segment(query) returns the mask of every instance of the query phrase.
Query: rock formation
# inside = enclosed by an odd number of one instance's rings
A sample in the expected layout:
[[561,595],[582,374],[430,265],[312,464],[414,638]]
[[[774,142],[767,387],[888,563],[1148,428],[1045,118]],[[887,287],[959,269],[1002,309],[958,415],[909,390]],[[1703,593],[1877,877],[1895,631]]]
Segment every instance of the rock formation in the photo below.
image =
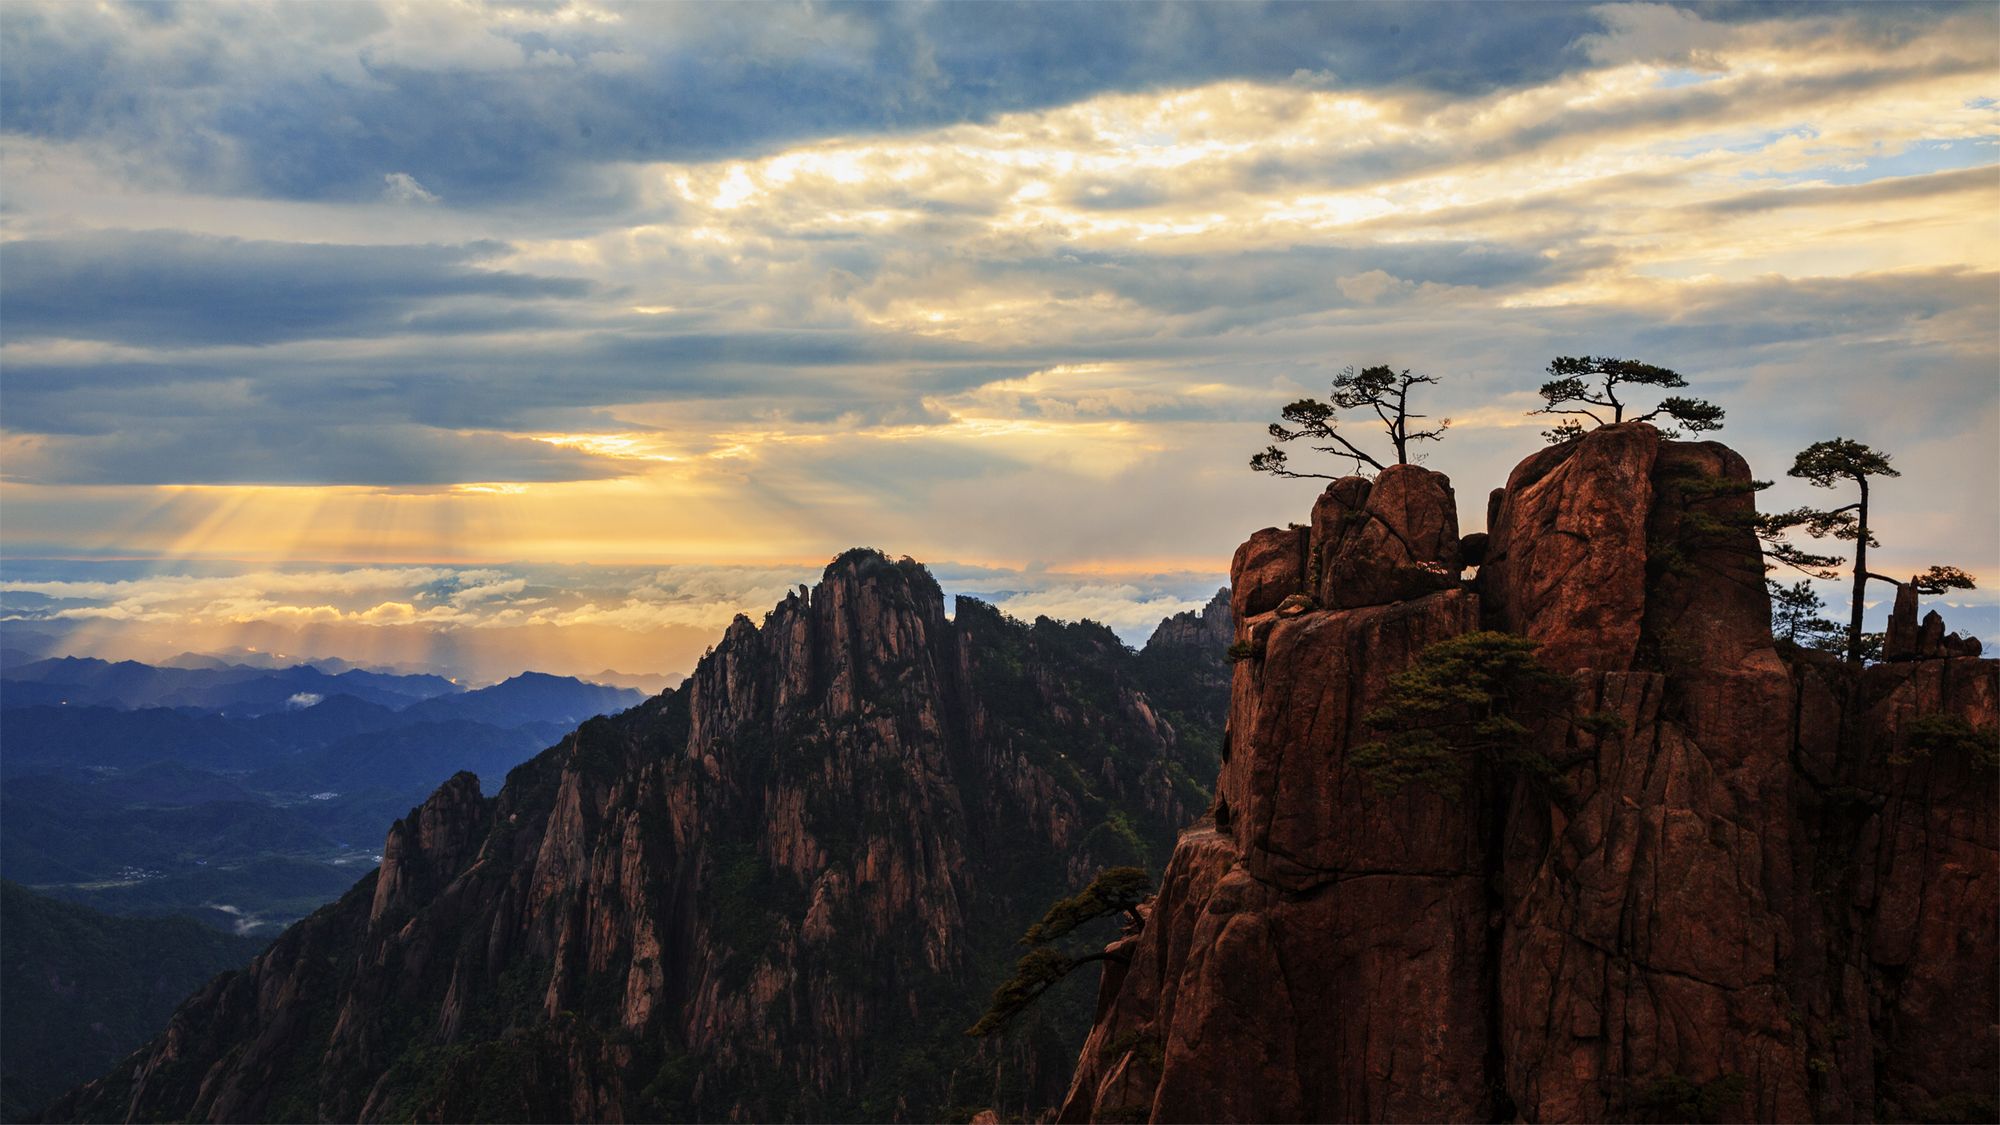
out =
[[[1089,1016],[1087,989],[1076,988],[1068,1039],[1061,1010],[1038,1013],[1006,1040],[975,1044],[963,1035],[1018,954],[1010,943],[1049,903],[1112,864],[1162,864],[1175,837],[1212,799],[1193,779],[1213,777],[1226,687],[1192,684],[1173,662],[1130,652],[1103,626],[1016,622],[969,598],[946,620],[939,588],[919,565],[858,549],[836,559],[817,588],[790,595],[758,625],[740,616],[684,685],[618,717],[591,719],[552,750],[514,770],[494,798],[461,773],[391,830],[380,871],[284,935],[246,970],[218,977],[178,1010],[166,1032],[107,1077],[59,1099],[48,1119],[303,1120],[925,1120],[966,1104],[1034,1113],[1058,1103]],[[1219,669],[1225,641],[1190,658]]]
[[[1488,502],[1488,532],[1460,541],[1449,481],[1412,465],[1330,484],[1304,527],[1258,531],[1237,553],[1231,574],[1239,645],[1215,811],[1182,835],[1142,929],[1115,942],[1061,1121],[1828,1121],[1992,1119],[2000,1018],[2000,814],[1988,741],[2000,718],[1996,664],[1914,641],[1913,660],[1860,670],[1806,653],[1789,664],[1773,645],[1759,543],[1737,517],[1750,509],[1748,465],[1721,444],[1664,442],[1651,426],[1624,423],[1528,457]],[[1579,710],[1615,713],[1625,729],[1597,737],[1551,722],[1536,737],[1577,797],[1572,816],[1521,777],[1467,758],[1462,798],[1451,802],[1419,786],[1378,794],[1348,759],[1389,684],[1429,644],[1486,627],[1535,638],[1544,663],[1572,678]]]
[[1230,588],[1224,587],[1199,611],[1188,611],[1163,619],[1147,643],[1147,649],[1174,647],[1189,649],[1214,656],[1225,650],[1234,640]]
[[1918,595],[1913,578],[1911,583],[1899,585],[1883,643],[1882,657],[1885,662],[1957,656],[1979,656],[1984,648],[1976,637],[1962,637],[1956,633],[1946,633],[1942,617],[1934,610],[1918,622]]

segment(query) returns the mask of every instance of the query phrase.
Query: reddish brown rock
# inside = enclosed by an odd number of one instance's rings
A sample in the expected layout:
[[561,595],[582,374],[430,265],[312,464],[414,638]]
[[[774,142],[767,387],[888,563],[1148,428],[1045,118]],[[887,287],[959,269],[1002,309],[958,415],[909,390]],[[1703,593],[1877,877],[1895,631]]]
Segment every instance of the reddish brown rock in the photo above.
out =
[[1917,655],[1918,642],[1918,592],[1906,583],[1897,587],[1892,611],[1888,619],[1882,652],[1882,660],[1889,661],[1912,659]]
[[1249,715],[1232,714],[1232,730],[1248,735],[1232,742],[1232,768],[1245,773],[1243,804],[1234,810],[1248,868],[1258,879],[1297,892],[1356,871],[1405,871],[1452,875],[1476,869],[1485,841],[1465,809],[1417,788],[1388,799],[1374,793],[1365,777],[1345,763],[1345,749],[1375,737],[1360,721],[1380,703],[1391,675],[1405,669],[1427,645],[1478,628],[1478,599],[1468,592],[1452,591],[1397,605],[1310,614],[1277,624],[1269,639],[1256,706]]
[[1454,495],[1447,477],[1414,465],[1393,465],[1371,482],[1359,477],[1346,477],[1331,484],[1314,505],[1310,554],[1318,569],[1317,599],[1324,608],[1354,608],[1410,599],[1456,586],[1459,572],[1458,527]]
[[1164,1032],[1171,1026],[1194,933],[1208,898],[1239,857],[1234,841],[1206,820],[1183,833],[1153,901],[1141,910],[1147,920],[1142,934],[1122,938],[1110,947],[1130,957],[1129,965],[1108,962],[1101,980],[1097,1013],[1058,1120],[1084,1123],[1103,1111],[1150,1113],[1164,1062]]
[[392,825],[385,842],[370,915],[371,923],[424,899],[454,877],[472,859],[485,832],[487,812],[477,776],[463,770],[452,777],[408,817]]
[[[1750,1121],[1937,1119],[1942,1099],[1995,1096],[2000,1065],[1991,1028],[2000,1024],[2000,814],[1993,776],[1960,751],[1946,761],[1912,756],[1907,733],[1917,717],[1958,714],[1982,730],[2000,725],[1995,661],[1935,658],[1858,670],[1809,652],[1787,666],[1773,645],[1745,462],[1716,443],[1663,443],[1647,425],[1609,427],[1526,459],[1492,501],[1477,596],[1446,592],[1392,606],[1251,618],[1238,628],[1255,653],[1237,666],[1223,791],[1233,825],[1187,833],[1143,933],[1123,940],[1131,969],[1107,973],[1095,1029],[1062,1119],[1175,1120],[1652,1120],[1667,1112],[1649,1101],[1674,1085],[1705,1090],[1716,1119]],[[1431,641],[1473,628],[1484,619],[1542,640],[1545,660],[1574,674],[1579,710],[1617,714],[1625,729],[1596,739],[1552,723],[1537,737],[1577,797],[1570,816],[1523,782],[1472,767],[1457,805],[1413,789],[1384,800],[1344,765],[1385,682]],[[1372,489],[1339,481],[1314,508],[1315,546],[1363,523]],[[1910,642],[1918,653],[1954,651],[1935,621]]]
[[2000,1067],[2000,1040],[1963,1031],[2000,1025],[2000,818],[1991,770],[1976,770],[1964,754],[1912,755],[1906,730],[1913,719],[1928,715],[1958,715],[1980,730],[2000,728],[2000,669],[1993,660],[1953,659],[1870,667],[1855,693],[1865,710],[1860,717],[1853,776],[1859,790],[1881,796],[1880,808],[1864,822],[1852,844],[1856,868],[1850,897],[1856,960],[1869,988],[1873,1054],[1882,1087],[1876,1094],[1910,1112],[1933,1100],[1968,1089],[1967,1074],[1991,1077]]
[[1233,621],[1239,624],[1254,616],[1275,610],[1286,598],[1301,591],[1305,574],[1307,535],[1304,529],[1266,528],[1255,533],[1237,550],[1231,565],[1231,613]]
[[[1506,1085],[1519,1111],[1530,1121],[1590,1121],[1620,1117],[1648,1084],[1670,1073],[1702,1084],[1732,1073],[1747,1078],[1746,1119],[1798,1120],[1810,1117],[1805,1060],[1793,1045],[1778,965],[1787,927],[1770,893],[1777,870],[1790,863],[1786,837],[1762,819],[1771,773],[1761,753],[1715,755],[1673,720],[1668,677],[1655,673],[1589,673],[1585,705],[1619,715],[1629,728],[1623,735],[1583,741],[1588,763],[1568,771],[1581,805],[1571,820],[1522,787],[1514,796],[1504,871],[1507,915],[1500,964],[1501,1048],[1506,1058]],[[1766,744],[1776,765],[1783,766],[1783,740]]]
[[1581,439],[1549,448],[1525,461],[1513,471],[1492,522],[1479,582],[1487,611],[1502,629],[1545,642],[1539,658],[1558,670],[1630,668],[1637,650],[1646,607],[1647,520],[1652,508],[1653,471],[1660,444],[1659,432],[1644,423],[1628,423],[1595,430]]

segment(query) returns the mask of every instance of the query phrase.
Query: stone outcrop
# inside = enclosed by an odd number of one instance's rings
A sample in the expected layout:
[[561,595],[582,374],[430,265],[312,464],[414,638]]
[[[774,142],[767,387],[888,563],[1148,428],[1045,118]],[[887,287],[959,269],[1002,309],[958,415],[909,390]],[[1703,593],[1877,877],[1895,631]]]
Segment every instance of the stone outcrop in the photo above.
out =
[[1231,570],[1231,599],[1232,621],[1237,623],[1275,610],[1287,599],[1305,589],[1308,537],[1306,528],[1294,527],[1287,529],[1269,528],[1256,532],[1236,551]]
[[[1286,609],[1296,531],[1260,531],[1236,556],[1238,635],[1249,655],[1236,665],[1217,810],[1183,835],[1143,927],[1112,946],[1130,962],[1108,965],[1062,1121],[1942,1120],[1994,1106],[2000,1002],[2000,833],[1994,775],[1967,750],[1910,750],[1913,720],[1953,715],[1986,732],[2000,724],[1996,663],[1918,646],[1928,657],[1861,670],[1806,655],[1789,664],[1773,645],[1759,544],[1737,518],[1750,508],[1749,466],[1720,444],[1665,442],[1650,426],[1626,423],[1535,454],[1490,499],[1486,534],[1460,548],[1448,481],[1414,467],[1332,483],[1314,506],[1299,582],[1314,604]],[[1361,720],[1427,644],[1484,627],[1536,638],[1543,662],[1570,676],[1580,711],[1616,714],[1624,730],[1598,736],[1550,723],[1535,736],[1575,799],[1559,807],[1527,780],[1468,757],[1458,802],[1413,785],[1386,796],[1364,783],[1348,753],[1374,735]]]
[[1146,648],[1180,648],[1220,654],[1234,641],[1231,588],[1224,587],[1199,611],[1187,611],[1163,619],[1147,642]]
[[1978,657],[1984,646],[1976,637],[1947,633],[1942,617],[1934,610],[1918,621],[1918,595],[1913,578],[1911,583],[1899,585],[1883,642],[1882,657],[1884,661],[1918,660],[1960,656]]
[[1125,648],[1101,625],[1016,622],[969,598],[947,620],[939,588],[918,564],[853,550],[757,623],[739,616],[683,686],[621,716],[590,721],[483,798],[475,777],[460,773],[391,830],[380,871],[284,935],[247,969],[218,978],[176,1012],[165,1034],[112,1074],[51,1106],[49,1119],[454,1120],[932,1119],[967,1103],[1033,1114],[1060,1101],[1082,1021],[1068,1031],[1037,1014],[1010,1036],[975,1044],[963,1035],[1017,955],[1005,941],[1108,864],[1164,862],[1176,833],[1210,802],[1186,777],[1212,775],[1225,692]]

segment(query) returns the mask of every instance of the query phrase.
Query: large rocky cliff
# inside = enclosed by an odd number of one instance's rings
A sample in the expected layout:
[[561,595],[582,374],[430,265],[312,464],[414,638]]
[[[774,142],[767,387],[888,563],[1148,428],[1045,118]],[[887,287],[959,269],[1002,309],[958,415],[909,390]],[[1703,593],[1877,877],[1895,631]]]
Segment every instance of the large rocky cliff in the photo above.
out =
[[[1232,577],[1238,649],[1216,809],[1182,835],[1143,929],[1114,943],[1062,1121],[1828,1121],[1993,1119],[2000,1015],[1996,777],[1970,744],[1917,752],[1914,719],[1955,715],[1988,732],[1998,723],[1995,663],[1929,645],[1929,657],[1858,669],[1773,644],[1759,542],[1732,517],[1749,511],[1748,465],[1726,446],[1663,441],[1649,425],[1625,423],[1529,457],[1488,500],[1487,533],[1460,538],[1450,482],[1413,465],[1329,485],[1304,525],[1258,532],[1237,552]],[[1579,710],[1617,714],[1624,730],[1597,737],[1555,722],[1540,729],[1536,749],[1558,768],[1575,801],[1468,757],[1459,800],[1416,786],[1379,794],[1349,754],[1376,735],[1362,721],[1426,645],[1485,627],[1538,639],[1543,662],[1572,678]]]
[[920,565],[857,549],[834,560],[818,587],[788,596],[760,625],[740,617],[682,687],[618,717],[593,719],[482,798],[478,779],[461,773],[391,830],[380,871],[283,936],[245,971],[219,977],[180,1008],[165,1034],[111,1074],[52,1105],[50,1120],[925,1120],[971,1105],[1036,1113],[1059,1102],[1090,1013],[1087,987],[998,1040],[975,1045],[963,1035],[1017,954],[1010,942],[1053,900],[1111,864],[1162,866],[1178,830],[1208,806],[1227,694],[1221,647],[1160,642],[1135,655],[1100,625],[1014,621],[969,598],[946,620],[940,590]]

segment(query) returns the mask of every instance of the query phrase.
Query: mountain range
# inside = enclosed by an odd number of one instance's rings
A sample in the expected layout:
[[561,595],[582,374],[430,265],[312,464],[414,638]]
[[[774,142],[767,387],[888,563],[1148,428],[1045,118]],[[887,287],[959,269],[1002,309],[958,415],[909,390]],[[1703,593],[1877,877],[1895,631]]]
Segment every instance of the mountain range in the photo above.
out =
[[757,622],[740,616],[682,685],[618,715],[593,718],[508,774],[496,793],[460,772],[392,826],[377,871],[183,1002],[154,1041],[45,1108],[45,1120],[186,1120],[1987,1121],[1999,1113],[2000,908],[2000,662],[1922,644],[1869,667],[1774,640],[1749,467],[1734,451],[1631,423],[1607,426],[1528,457],[1487,500],[1487,532],[1461,536],[1451,481],[1413,464],[1331,482],[1303,523],[1256,532],[1236,553],[1229,587],[1200,614],[1168,620],[1139,653],[1092,623],[1020,622],[964,596],[948,618],[937,582],[916,562],[856,548]]
[[[1137,653],[1094,623],[1020,622],[963,596],[948,619],[939,587],[919,564],[857,549],[833,561],[815,589],[789,596],[758,624],[741,617],[683,685],[618,716],[594,719],[512,773],[493,797],[468,773],[453,778],[389,832],[380,870],[283,936],[250,969],[215,980],[174,1017],[172,1063],[145,1053],[53,1112],[230,1119],[944,1119],[959,1107],[1001,1104],[1038,1112],[1061,1098],[1091,1014],[1086,986],[1058,991],[1004,1034],[976,1042],[964,1034],[1020,953],[1013,941],[1058,898],[1105,866],[1162,867],[1178,829],[1210,805],[1228,696],[1227,595]],[[1101,942],[1116,929],[1106,920],[1079,938]]]
[[[439,784],[463,769],[498,778],[594,714],[624,710],[644,698],[639,692],[530,672],[473,692],[434,676],[395,676],[352,670],[330,677],[306,665],[281,672],[241,667],[182,669],[62,657],[13,667],[0,685],[0,777],[0,874],[51,894],[123,914],[187,913],[233,931],[276,930],[329,901],[374,863],[388,826]],[[182,700],[176,706],[113,707],[131,700]],[[296,688],[352,688],[320,698]],[[51,694],[72,696],[70,702],[30,703]],[[288,691],[291,705],[259,710]]]

